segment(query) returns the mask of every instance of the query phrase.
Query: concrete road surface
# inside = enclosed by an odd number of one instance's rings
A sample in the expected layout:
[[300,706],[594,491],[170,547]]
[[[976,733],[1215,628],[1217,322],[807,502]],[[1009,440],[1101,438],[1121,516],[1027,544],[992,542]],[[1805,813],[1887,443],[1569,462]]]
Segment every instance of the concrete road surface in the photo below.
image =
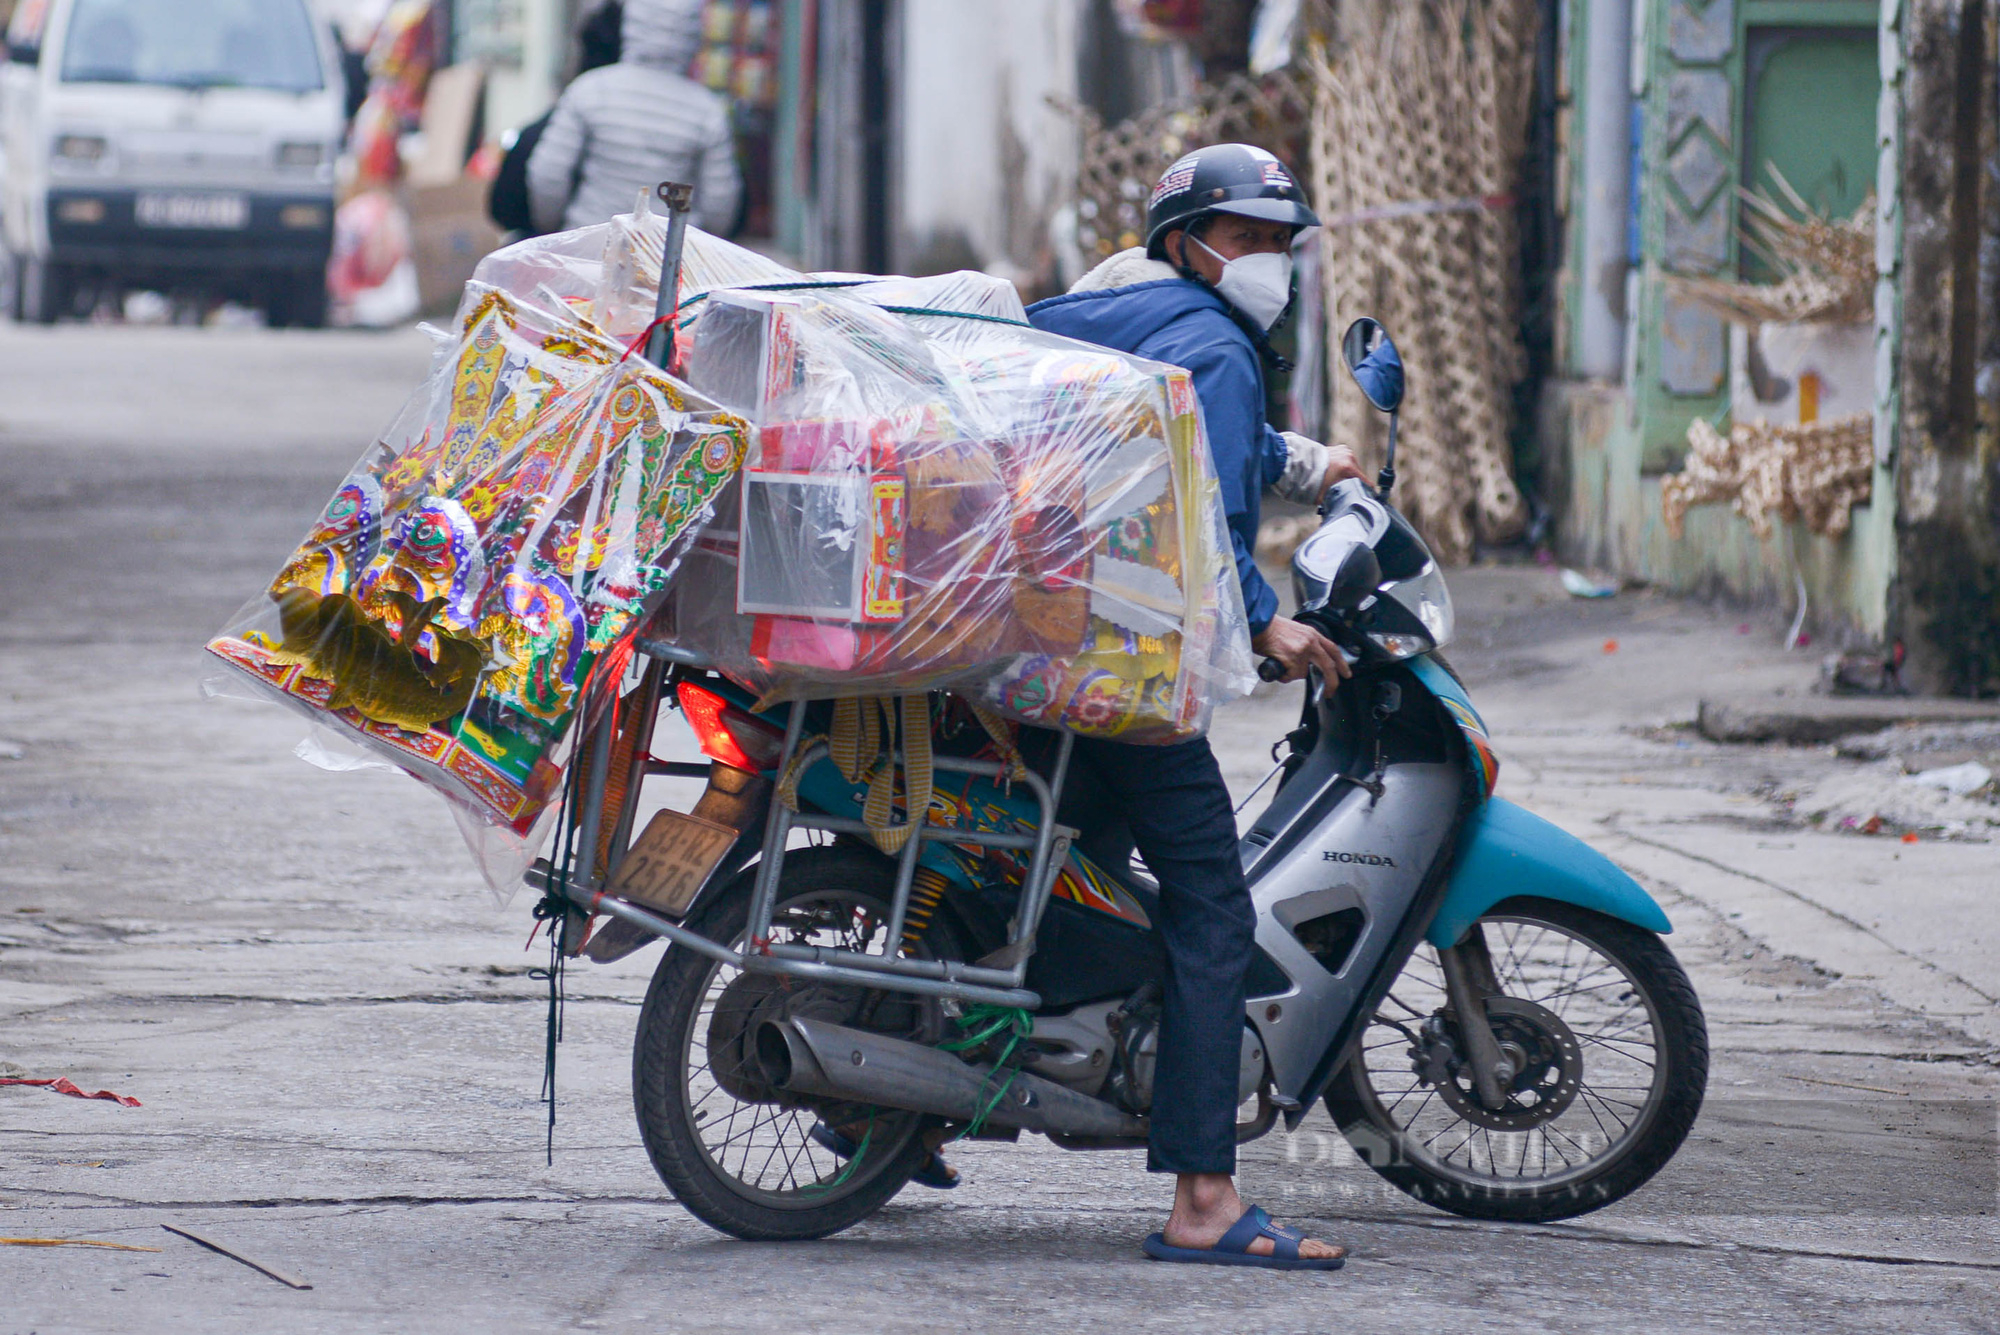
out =
[[[1995,1224],[1995,846],[1895,843],[1798,831],[1762,800],[1775,783],[1836,762],[1820,751],[1712,747],[1681,726],[1707,686],[1800,690],[1807,673],[1761,624],[1645,596],[1576,604],[1533,568],[1462,571],[1463,635],[1454,650],[1506,761],[1500,790],[1598,844],[1655,890],[1708,1013],[1715,1059],[1707,1107],[1683,1153],[1648,1187],[1616,1207],[1558,1226],[1499,1226],[1465,1221],[1409,1202],[1356,1163],[1323,1114],[1246,1149],[1245,1195],[1355,1250],[1343,1273],[1309,1276],[1159,1266],[1137,1250],[1170,1199],[1133,1153],[1071,1155],[1037,1140],[956,1150],[968,1182],[950,1194],[911,1188],[868,1223],[823,1244],[750,1246],[715,1235],[672,1203],[641,1152],[627,1094],[629,1037],[656,951],[572,973],[552,1166],[540,1088],[547,989],[530,975],[528,896],[496,908],[439,800],[392,775],[314,770],[291,756],[302,727],[277,709],[197,698],[201,642],[270,576],[350,463],[424,373],[424,336],[70,328],[0,332],[0,1076],[63,1077],[141,1099],[137,1108],[0,1086],[0,1238],[96,1239],[159,1251],[0,1246],[0,1335],[65,1331],[749,1330],[762,1331],[1990,1331],[2000,1327],[2000,1233]],[[1290,690],[1267,689],[1223,713],[1215,733],[1233,782],[1247,792],[1297,704]],[[189,1227],[313,1285],[297,1291],[162,1230]]]

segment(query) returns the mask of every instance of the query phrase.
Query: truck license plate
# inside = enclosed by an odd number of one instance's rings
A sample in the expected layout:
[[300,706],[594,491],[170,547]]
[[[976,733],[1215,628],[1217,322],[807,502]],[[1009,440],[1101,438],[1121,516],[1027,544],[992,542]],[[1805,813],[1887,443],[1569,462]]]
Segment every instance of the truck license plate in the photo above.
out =
[[138,196],[135,206],[135,217],[140,226],[240,230],[249,224],[249,205],[246,197],[239,194],[144,193]]

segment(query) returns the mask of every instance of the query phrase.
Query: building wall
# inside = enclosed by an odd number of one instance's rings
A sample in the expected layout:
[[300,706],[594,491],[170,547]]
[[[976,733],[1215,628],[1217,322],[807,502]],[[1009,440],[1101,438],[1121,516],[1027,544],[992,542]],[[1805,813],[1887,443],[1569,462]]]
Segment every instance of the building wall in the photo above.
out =
[[1878,465],[1873,482],[1875,503],[1853,507],[1849,534],[1839,539],[1818,536],[1799,523],[1776,523],[1771,538],[1759,541],[1749,524],[1724,504],[1701,505],[1688,510],[1681,539],[1666,530],[1662,509],[1661,473],[1643,469],[1644,441],[1632,418],[1630,398],[1617,386],[1571,383],[1560,388],[1551,414],[1565,442],[1557,493],[1558,544],[1565,560],[1640,578],[1673,590],[1795,610],[1803,580],[1810,625],[1838,639],[1857,635],[1874,641],[1884,636],[1888,592],[1896,563],[1894,485],[1890,471]]
[[485,112],[488,132],[495,137],[533,121],[552,105],[559,90],[569,51],[572,5],[569,0],[453,0],[454,61],[480,61],[488,70]]
[[[1689,421],[1702,416],[1726,431],[1734,409],[1785,420],[1783,402],[1759,404],[1742,387],[1743,340],[1720,319],[1670,294],[1670,277],[1733,276],[1739,271],[1737,187],[1746,183],[1744,137],[1758,131],[1772,141],[1771,120],[1755,121],[1744,104],[1750,34],[1812,29],[1874,33],[1881,8],[1863,0],[1635,0],[1624,62],[1602,50],[1610,11],[1606,0],[1567,0],[1569,92],[1565,365],[1571,380],[1554,385],[1543,415],[1543,456],[1552,463],[1547,481],[1565,557],[1676,589],[1796,608],[1802,583],[1813,625],[1877,639],[1886,633],[1896,562],[1894,479],[1887,448],[1878,447],[1872,503],[1853,509],[1850,533],[1836,540],[1784,523],[1763,542],[1726,504],[1693,507],[1680,540],[1667,533],[1661,509],[1661,477],[1681,465]],[[1629,221],[1617,204],[1637,205],[1622,299],[1622,364],[1614,378],[1604,336],[1617,267],[1609,236]],[[1608,139],[1623,145],[1636,171],[1624,201],[1609,201],[1586,156],[1605,161]],[[1882,398],[1881,380],[1894,378],[1879,350],[1866,384],[1842,387],[1862,404]],[[1637,137],[1608,135],[1604,117],[1620,105],[1616,92],[1631,95]],[[1851,207],[1887,149],[1879,145],[1835,204]],[[1874,95],[1849,90],[1848,121],[1874,114]],[[1797,159],[1802,148],[1792,134],[1776,140]]]
[[1067,0],[903,0],[898,119],[899,133],[897,263],[907,271],[924,272],[975,266],[1027,283],[1050,266],[1048,218],[1066,199],[1076,171],[1077,124],[1047,98],[1076,98],[1080,5]]

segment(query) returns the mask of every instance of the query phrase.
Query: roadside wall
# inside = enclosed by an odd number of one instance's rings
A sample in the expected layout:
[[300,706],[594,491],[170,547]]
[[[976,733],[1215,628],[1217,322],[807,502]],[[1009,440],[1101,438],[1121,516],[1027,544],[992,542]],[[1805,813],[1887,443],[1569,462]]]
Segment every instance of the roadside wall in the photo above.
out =
[[1065,0],[904,0],[899,97],[898,235],[895,252],[899,271],[919,273],[978,267],[1027,285],[1052,266],[1047,220],[1067,198],[1077,170],[1078,127],[1074,119],[1049,105],[1048,97],[1076,99],[1080,6]]
[[[1557,514],[1558,549],[1566,561],[1612,571],[1677,591],[1796,609],[1801,579],[1806,591],[1809,625],[1824,633],[1879,639],[1885,632],[1887,591],[1895,558],[1893,506],[1878,502],[1853,508],[1850,533],[1838,539],[1816,535],[1799,522],[1777,523],[1769,541],[1759,541],[1748,523],[1723,504],[1694,506],[1686,514],[1684,537],[1675,540],[1667,531],[1662,511],[1660,473],[1642,471],[1643,442],[1627,395],[1618,387],[1572,383],[1556,387],[1544,422],[1555,443],[1544,455],[1561,463],[1551,491]],[[1876,498],[1892,495],[1890,471],[1878,465],[1873,481]]]
[[1903,8],[1902,145],[1899,175],[1903,288],[1898,376],[1901,397],[1895,488],[1901,511],[1895,533],[1901,577],[1893,599],[1892,627],[1910,652],[1909,675],[1924,687],[1967,695],[2000,690],[2000,316],[2000,162],[1996,162],[1996,36],[2000,36],[2000,6],[1993,0],[1908,0]]

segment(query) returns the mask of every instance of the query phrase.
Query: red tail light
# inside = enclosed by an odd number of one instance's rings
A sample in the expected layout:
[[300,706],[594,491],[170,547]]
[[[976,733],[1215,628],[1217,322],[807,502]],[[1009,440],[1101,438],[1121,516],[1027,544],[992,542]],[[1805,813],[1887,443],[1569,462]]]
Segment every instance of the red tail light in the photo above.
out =
[[783,732],[730,704],[725,698],[690,681],[678,685],[678,698],[704,755],[722,764],[753,773],[774,767],[783,753]]

